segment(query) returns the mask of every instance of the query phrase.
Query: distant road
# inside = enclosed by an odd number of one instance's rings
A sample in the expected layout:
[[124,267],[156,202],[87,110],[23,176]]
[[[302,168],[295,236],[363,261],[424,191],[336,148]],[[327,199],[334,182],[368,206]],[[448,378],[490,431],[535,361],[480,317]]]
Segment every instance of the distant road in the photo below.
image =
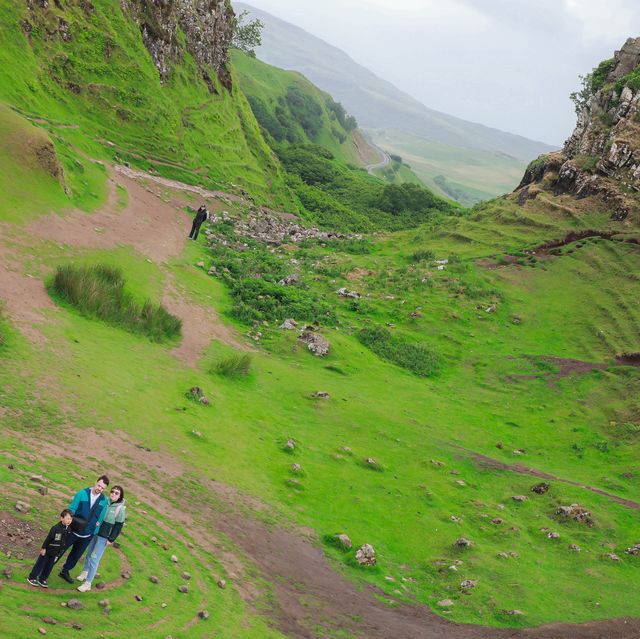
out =
[[389,155],[383,150],[372,143],[369,144],[376,149],[380,153],[382,160],[376,163],[365,166],[369,174],[373,174],[374,169],[382,168],[388,165],[391,160]]

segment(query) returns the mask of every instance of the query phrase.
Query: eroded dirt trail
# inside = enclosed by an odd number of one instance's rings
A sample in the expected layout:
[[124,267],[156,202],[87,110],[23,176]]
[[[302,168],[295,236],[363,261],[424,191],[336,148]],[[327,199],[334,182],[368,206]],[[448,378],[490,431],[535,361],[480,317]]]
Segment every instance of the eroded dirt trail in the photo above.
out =
[[[165,290],[162,302],[183,321],[183,337],[180,344],[171,352],[185,364],[194,365],[213,338],[244,350],[251,350],[240,336],[222,322],[211,306],[197,303],[176,285],[166,263],[180,255],[186,243],[191,220],[181,208],[186,202],[185,193],[194,193],[205,198],[223,197],[228,200],[240,198],[206,190],[115,166],[109,178],[109,198],[104,208],[90,215],[80,211],[73,211],[63,215],[50,214],[37,218],[23,229],[4,224],[0,228],[0,299],[5,301],[8,316],[28,338],[35,342],[45,339],[37,327],[56,307],[47,293],[41,276],[33,277],[24,257],[46,242],[80,249],[105,250],[128,246],[158,265],[165,275]],[[118,206],[118,186],[127,190],[127,205],[120,210]]]

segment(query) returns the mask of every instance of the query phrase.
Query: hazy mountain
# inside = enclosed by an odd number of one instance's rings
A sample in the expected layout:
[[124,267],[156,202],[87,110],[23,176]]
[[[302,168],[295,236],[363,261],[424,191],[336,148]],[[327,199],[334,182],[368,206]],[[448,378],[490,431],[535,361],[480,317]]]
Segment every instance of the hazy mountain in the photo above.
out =
[[265,23],[262,46],[257,51],[258,57],[275,66],[300,71],[321,88],[329,92],[356,116],[361,126],[368,128],[396,128],[437,141],[459,146],[501,152],[522,160],[527,160],[552,149],[550,145],[452,116],[429,108],[353,60],[344,52],[300,28],[244,3],[233,3],[237,11],[247,10]]

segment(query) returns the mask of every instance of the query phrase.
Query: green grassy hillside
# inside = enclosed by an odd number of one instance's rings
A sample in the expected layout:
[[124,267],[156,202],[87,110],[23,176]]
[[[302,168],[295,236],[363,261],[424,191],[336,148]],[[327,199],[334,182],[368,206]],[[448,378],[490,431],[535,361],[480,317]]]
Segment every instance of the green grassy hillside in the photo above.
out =
[[[240,92],[211,94],[188,78],[189,63],[161,88],[130,24],[100,1],[86,34],[69,43],[42,39],[46,73],[20,34],[4,34],[3,56],[15,66],[15,83],[0,69],[2,98],[15,108],[0,108],[2,185],[7,197],[0,207],[0,530],[2,610],[0,636],[18,639],[45,634],[60,639],[74,632],[114,639],[134,633],[153,639],[172,637],[419,637],[425,628],[436,637],[583,637],[583,628],[558,625],[521,634],[520,629],[550,622],[603,624],[588,626],[592,636],[627,637],[640,633],[640,604],[633,587],[640,554],[626,551],[640,542],[640,418],[639,245],[636,218],[614,221],[606,200],[576,199],[530,184],[528,199],[512,194],[466,211],[409,183],[390,185],[349,167],[320,145],[291,144],[281,148],[279,169]],[[92,592],[80,594],[53,573],[48,592],[25,583],[40,541],[75,492],[106,472],[127,491],[129,520],[116,548],[108,548]],[[110,33],[133,57],[104,69],[114,101],[88,89],[99,36]],[[206,186],[221,186],[236,173],[255,198],[284,203],[298,197],[283,213],[273,213],[222,193],[189,191],[186,184],[162,182],[157,173]],[[103,275],[79,296],[64,295],[54,273],[68,266],[91,267]],[[196,243],[186,241],[192,208],[204,199],[215,215]],[[84,90],[70,94],[51,75],[62,48]],[[162,334],[139,330],[139,318],[151,321],[158,304],[181,322]],[[325,228],[363,235],[321,235],[293,225],[297,209]],[[315,357],[300,336],[308,340],[318,333],[331,343],[326,357]],[[154,171],[136,176],[111,165],[113,154]],[[359,565],[355,551],[368,542],[376,551],[376,566]],[[590,512],[582,522],[563,515],[560,508],[576,503]],[[200,96],[203,108],[172,120],[188,100]],[[19,5],[4,3],[3,19],[19,21]],[[341,550],[335,535],[348,534],[354,547]],[[207,177],[200,170],[199,148],[207,147]],[[287,318],[298,322],[296,330],[280,328]],[[550,486],[539,494],[530,489],[544,480]],[[118,107],[131,112],[121,123]]]
[[[262,138],[243,93],[226,91],[214,78],[215,92],[211,93],[189,54],[184,49],[181,63],[175,65],[168,81],[164,85],[140,37],[139,28],[109,1],[94,2],[88,18],[81,3],[71,2],[63,9],[52,4],[31,14],[25,4],[14,0],[4,0],[0,8],[0,18],[4,27],[0,36],[0,99],[39,126],[48,130],[70,180],[71,198],[100,200],[100,193],[91,188],[86,196],[80,195],[83,185],[73,184],[74,173],[87,172],[78,182],[87,181],[96,170],[86,158],[109,160],[116,158],[144,168],[151,168],[165,176],[233,191],[236,184],[251,191],[255,197],[275,203],[292,205],[278,168]],[[61,18],[65,21],[71,36],[65,39],[57,30]],[[33,22],[28,33],[21,27],[28,19]]]

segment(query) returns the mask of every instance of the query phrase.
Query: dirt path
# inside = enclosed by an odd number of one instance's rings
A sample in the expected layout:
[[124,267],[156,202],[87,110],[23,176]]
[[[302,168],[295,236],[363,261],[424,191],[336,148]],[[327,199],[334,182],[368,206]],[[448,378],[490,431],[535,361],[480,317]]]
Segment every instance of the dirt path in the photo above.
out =
[[[129,468],[136,467],[135,477],[126,480],[128,490],[145,504],[177,522],[185,524],[193,539],[204,551],[213,553],[222,563],[233,586],[250,605],[258,601],[264,615],[264,601],[248,576],[256,571],[272,586],[274,595],[269,612],[281,632],[290,638],[309,639],[317,636],[318,628],[368,639],[637,639],[640,635],[640,620],[619,619],[575,625],[552,624],[530,629],[496,629],[452,623],[430,611],[426,606],[395,602],[393,607],[384,602],[393,602],[389,596],[370,586],[362,587],[343,576],[326,558],[314,533],[291,525],[268,524],[261,520],[261,513],[270,513],[268,506],[219,482],[198,478],[205,488],[196,504],[178,491],[176,479],[187,475],[187,485],[196,480],[188,475],[188,467],[166,451],[146,451],[124,433],[71,429],[60,441],[41,441],[38,448],[43,454],[73,458],[90,448],[97,456],[88,461],[86,472],[102,472],[115,456]],[[28,441],[31,446],[35,443],[30,433]],[[14,433],[17,438],[25,438],[22,433]],[[166,493],[165,485],[172,485],[172,489]],[[177,498],[179,510],[174,504]]]
[[[179,346],[172,351],[177,358],[188,365],[194,366],[213,338],[244,350],[252,350],[237,333],[222,322],[212,307],[195,303],[186,292],[176,286],[165,263],[180,255],[186,242],[191,219],[180,209],[186,202],[184,193],[194,193],[204,198],[225,198],[229,200],[242,200],[236,196],[210,191],[116,166],[109,177],[109,199],[104,208],[91,215],[76,210],[64,215],[51,214],[38,218],[22,229],[6,225],[0,225],[0,299],[5,301],[7,315],[33,343],[45,340],[37,325],[46,320],[47,313],[58,311],[46,291],[41,276],[34,277],[29,274],[25,256],[38,250],[38,243],[50,242],[82,249],[106,250],[128,245],[158,265],[166,277],[166,287],[162,302],[183,322],[183,338]],[[118,186],[127,190],[129,200],[123,210],[118,209]],[[165,201],[167,188],[172,198],[170,202]]]
[[595,493],[605,497],[608,499],[631,509],[640,510],[640,503],[609,493],[599,488],[583,484],[579,482],[561,478],[551,474],[532,468],[520,463],[508,464],[476,452],[458,445],[448,444],[452,447],[465,452],[473,459],[481,464],[490,468],[509,471],[551,481],[554,481],[578,487]]

